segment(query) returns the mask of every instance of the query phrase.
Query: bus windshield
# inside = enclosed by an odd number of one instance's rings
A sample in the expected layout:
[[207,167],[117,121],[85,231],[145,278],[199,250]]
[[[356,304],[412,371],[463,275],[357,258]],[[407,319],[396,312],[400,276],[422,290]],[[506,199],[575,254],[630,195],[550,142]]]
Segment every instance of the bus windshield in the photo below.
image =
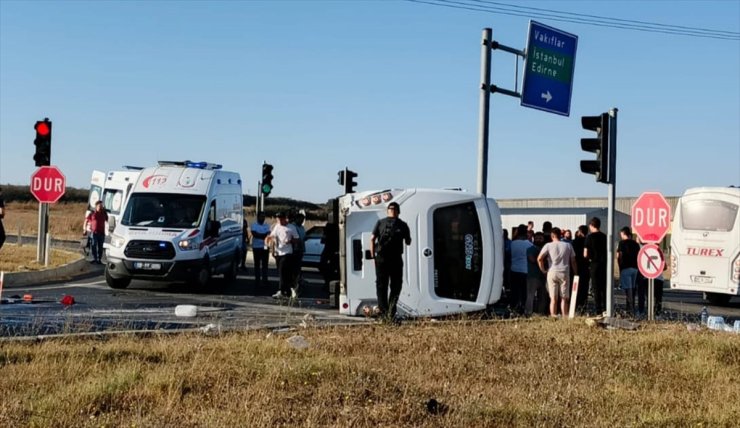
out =
[[685,230],[710,231],[716,231],[727,232],[732,230],[735,223],[738,210],[738,205],[723,201],[715,200],[695,200],[681,202],[681,227]]
[[206,200],[205,196],[197,195],[170,194],[158,193],[134,193],[130,197],[121,220],[122,225],[173,228],[187,228],[198,227]]
[[437,208],[433,214],[434,254],[434,289],[437,296],[460,300],[475,301],[479,291],[482,273],[482,261],[483,257],[481,241],[482,235],[477,211],[473,202]]

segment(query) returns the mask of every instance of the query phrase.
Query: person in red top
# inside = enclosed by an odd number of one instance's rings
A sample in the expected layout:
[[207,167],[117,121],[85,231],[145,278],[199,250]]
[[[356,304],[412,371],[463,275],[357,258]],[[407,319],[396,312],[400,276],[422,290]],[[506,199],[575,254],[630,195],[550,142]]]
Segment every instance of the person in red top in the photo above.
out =
[[102,264],[101,260],[103,253],[103,244],[105,236],[105,227],[108,217],[106,210],[104,209],[102,201],[97,201],[95,205],[95,211],[88,215],[85,222],[85,230],[90,230],[92,234],[92,251],[93,259],[90,263],[97,264]]

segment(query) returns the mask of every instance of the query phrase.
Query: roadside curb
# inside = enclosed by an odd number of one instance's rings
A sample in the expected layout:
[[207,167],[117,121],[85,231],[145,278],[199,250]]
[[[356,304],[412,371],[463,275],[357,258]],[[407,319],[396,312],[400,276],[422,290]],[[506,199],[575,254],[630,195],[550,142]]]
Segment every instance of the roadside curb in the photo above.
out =
[[102,265],[93,265],[83,257],[75,261],[68,263],[57,268],[37,271],[13,272],[6,272],[4,275],[3,289],[17,288],[26,286],[39,285],[60,280],[70,279],[92,273],[98,271],[102,271]]

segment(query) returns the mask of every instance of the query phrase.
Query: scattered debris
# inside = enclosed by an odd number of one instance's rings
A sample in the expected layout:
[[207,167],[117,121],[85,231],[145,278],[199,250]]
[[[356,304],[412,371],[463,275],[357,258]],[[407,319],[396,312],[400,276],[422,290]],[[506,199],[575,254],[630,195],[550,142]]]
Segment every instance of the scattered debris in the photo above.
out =
[[300,325],[302,328],[306,328],[311,327],[316,325],[316,321],[315,316],[309,313],[306,313],[303,317],[302,321],[301,321]]
[[221,332],[221,324],[216,324],[210,323],[205,326],[200,328],[200,331],[205,334],[215,335],[219,335]]
[[295,349],[301,350],[305,349],[309,347],[309,344],[304,337],[299,335],[296,335],[291,337],[286,340],[291,347]]
[[179,317],[195,317],[197,314],[197,307],[194,305],[177,305],[175,309],[175,315]]
[[438,402],[435,398],[430,398],[426,403],[426,409],[428,413],[435,415],[441,415],[446,413],[448,409],[448,406],[442,403]]
[[688,331],[701,331],[701,325],[693,323],[687,323],[686,326]]

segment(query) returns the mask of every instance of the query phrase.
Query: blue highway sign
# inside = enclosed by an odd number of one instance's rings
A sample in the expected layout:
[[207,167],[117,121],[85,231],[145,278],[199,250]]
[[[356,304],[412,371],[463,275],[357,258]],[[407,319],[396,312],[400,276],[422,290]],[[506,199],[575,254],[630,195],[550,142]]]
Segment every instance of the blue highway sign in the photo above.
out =
[[562,115],[569,116],[575,60],[578,36],[556,29],[534,21],[530,21],[524,71],[521,105]]

